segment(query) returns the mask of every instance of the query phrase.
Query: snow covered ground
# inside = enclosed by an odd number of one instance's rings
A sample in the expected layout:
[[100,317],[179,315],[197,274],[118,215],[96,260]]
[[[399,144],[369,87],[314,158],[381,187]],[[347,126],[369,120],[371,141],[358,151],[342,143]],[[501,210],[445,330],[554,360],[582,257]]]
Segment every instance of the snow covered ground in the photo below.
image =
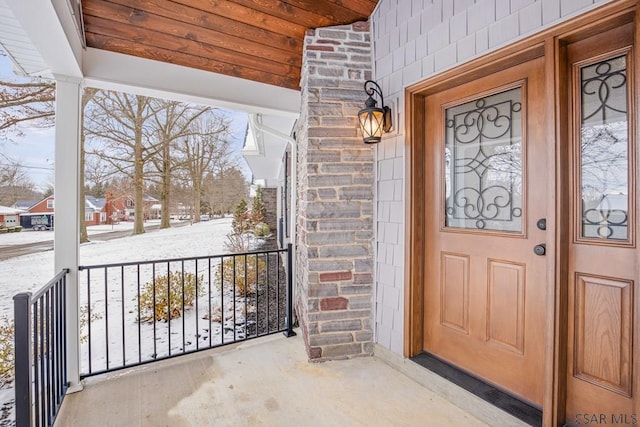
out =
[[[90,265],[154,260],[172,258],[184,258],[226,254],[225,244],[226,238],[231,229],[232,218],[222,218],[186,226],[155,231],[135,236],[131,236],[109,241],[99,241],[99,232],[111,231],[112,226],[100,226],[91,230],[92,242],[80,246],[80,265]],[[55,275],[53,251],[46,251],[0,261],[0,317],[13,318],[13,295],[24,291],[37,291]],[[181,317],[166,324],[165,329],[155,331],[158,336],[158,343],[163,344],[168,340],[169,332],[166,327],[172,324],[171,336],[181,330],[184,320],[189,324],[201,319],[203,314],[192,310]],[[110,311],[116,312],[113,317],[120,319],[123,308],[127,311],[126,324],[138,326],[130,309],[131,294],[126,294],[115,298]],[[51,240],[54,232],[21,232],[9,234],[1,237],[11,237],[15,244],[27,243],[37,235],[40,240]],[[196,340],[208,340],[209,335],[215,335],[218,340],[221,335],[234,334],[234,324],[229,329],[223,320],[215,329],[204,334],[201,330]],[[109,314],[96,323],[92,332],[98,337],[103,335],[106,326],[104,320],[113,316]],[[93,310],[104,310],[104,290],[91,290],[92,299],[102,291],[101,297]],[[13,391],[3,390],[0,393],[0,406],[11,405],[6,399],[12,399]],[[171,351],[181,348],[185,337],[177,336],[172,338]],[[150,323],[145,323],[142,330],[142,338],[153,336],[154,332]],[[97,337],[94,352],[103,354],[105,343],[100,343]],[[94,370],[104,368],[104,360],[101,356],[95,363]],[[204,298],[209,300],[220,292],[214,289]],[[86,344],[83,353],[84,371],[86,371]],[[122,223],[114,227],[122,229],[132,224]],[[9,420],[5,417],[0,417],[0,426]],[[121,349],[112,348],[112,353],[121,353]],[[109,293],[118,292],[116,288],[109,288]],[[203,274],[202,267],[198,266],[198,273]],[[135,342],[126,344],[135,346]],[[228,313],[223,317],[228,318]]]
[[[87,265],[188,257],[222,254],[226,252],[224,246],[226,236],[231,229],[232,218],[223,218],[181,227],[171,228],[109,241],[99,241],[99,232],[111,231],[111,226],[96,226],[102,229],[89,231],[91,242],[81,245],[80,250],[80,265]],[[55,275],[53,251],[46,251],[0,261],[0,316],[12,317],[13,303],[12,299],[15,294],[25,291],[37,291]],[[28,243],[30,239],[34,239],[33,235],[41,236],[38,241],[51,240],[54,236],[52,231],[30,232],[9,233],[5,236],[15,239],[14,244]],[[122,223],[115,226],[121,229],[132,228],[132,223]]]

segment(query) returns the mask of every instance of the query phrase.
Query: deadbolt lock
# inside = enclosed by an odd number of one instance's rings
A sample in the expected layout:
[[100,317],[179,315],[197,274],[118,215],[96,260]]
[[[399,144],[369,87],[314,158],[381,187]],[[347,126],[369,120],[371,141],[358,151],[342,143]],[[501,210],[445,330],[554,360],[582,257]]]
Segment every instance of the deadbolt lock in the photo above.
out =
[[538,220],[536,224],[538,229],[542,230],[546,230],[546,218],[542,218]]

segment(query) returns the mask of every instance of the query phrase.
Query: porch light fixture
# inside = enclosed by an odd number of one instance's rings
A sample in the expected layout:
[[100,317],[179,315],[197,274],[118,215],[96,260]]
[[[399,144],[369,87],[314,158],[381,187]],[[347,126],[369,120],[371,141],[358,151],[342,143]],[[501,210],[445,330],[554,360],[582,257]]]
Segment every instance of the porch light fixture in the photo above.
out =
[[[364,143],[368,144],[379,143],[381,140],[383,132],[390,132],[392,125],[391,109],[384,105],[384,98],[380,87],[374,80],[367,80],[364,85],[364,89],[368,96],[365,102],[365,108],[358,112],[358,119],[363,138]],[[381,107],[376,106],[377,102],[373,97],[375,93],[379,96],[381,103]]]

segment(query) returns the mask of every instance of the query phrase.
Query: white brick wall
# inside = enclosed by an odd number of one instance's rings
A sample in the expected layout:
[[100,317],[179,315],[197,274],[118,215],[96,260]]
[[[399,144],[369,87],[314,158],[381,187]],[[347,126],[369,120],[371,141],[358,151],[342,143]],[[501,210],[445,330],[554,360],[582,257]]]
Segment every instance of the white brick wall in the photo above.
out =
[[405,234],[404,209],[404,90],[407,86],[560,22],[611,0],[381,0],[371,19],[374,48],[374,77],[383,89],[386,103],[394,109],[394,130],[377,146],[376,239],[377,244],[376,263],[376,292],[375,341],[397,353],[402,353],[403,333],[404,250]]

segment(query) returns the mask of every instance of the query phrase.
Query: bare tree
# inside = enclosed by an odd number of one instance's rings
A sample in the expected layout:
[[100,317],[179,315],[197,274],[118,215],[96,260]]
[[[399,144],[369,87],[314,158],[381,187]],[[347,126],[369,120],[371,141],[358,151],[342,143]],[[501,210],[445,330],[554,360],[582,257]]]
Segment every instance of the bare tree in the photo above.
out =
[[92,139],[102,143],[101,147],[95,147],[86,150],[87,154],[98,156],[103,161],[110,165],[113,170],[131,178],[134,188],[134,234],[144,233],[144,201],[145,167],[158,152],[161,147],[160,143],[154,139],[154,129],[150,119],[156,114],[151,107],[152,100],[148,97],[101,90],[94,95],[86,116],[87,135]]
[[19,162],[15,162],[3,155],[0,155],[0,205],[12,205],[17,201],[24,198],[32,198],[35,193],[34,184],[26,173],[23,167]]
[[157,173],[160,186],[161,218],[161,228],[170,228],[170,211],[172,178],[175,171],[181,166],[173,157],[173,146],[181,140],[194,136],[194,122],[207,112],[211,110],[210,107],[196,107],[174,101],[155,100],[151,105],[155,113],[153,117],[161,146],[158,155],[151,159]]
[[217,214],[230,214],[242,199],[248,199],[248,184],[243,174],[238,168],[232,158],[224,168],[216,169],[214,174],[209,175],[206,180],[204,192],[207,198],[208,203],[211,207],[212,213]]
[[50,127],[54,125],[55,105],[55,82],[38,79],[29,79],[25,81],[16,81],[0,80],[0,136],[7,138],[8,133],[12,132],[18,135],[23,134],[18,125],[27,123],[34,127]]
[[215,164],[221,162],[229,155],[228,139],[230,132],[230,122],[228,118],[213,111],[212,113],[193,123],[193,135],[184,139],[177,150],[185,175],[191,183],[194,221],[199,222],[200,216],[202,191],[205,178]]

